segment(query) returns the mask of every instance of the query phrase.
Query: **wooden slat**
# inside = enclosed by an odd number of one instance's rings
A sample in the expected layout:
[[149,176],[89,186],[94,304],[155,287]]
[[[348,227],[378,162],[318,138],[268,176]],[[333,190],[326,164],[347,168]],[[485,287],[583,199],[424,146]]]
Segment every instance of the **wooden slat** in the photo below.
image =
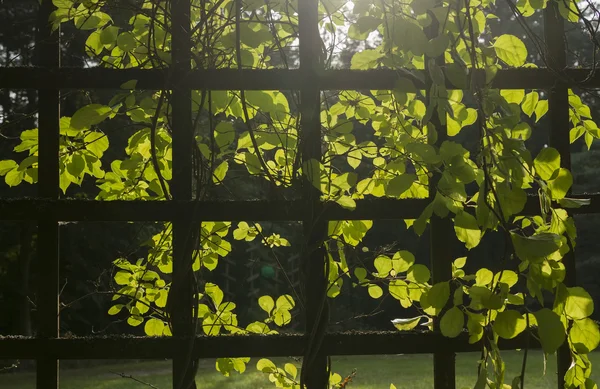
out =
[[[455,234],[450,216],[443,218],[433,215],[430,221],[430,260],[432,279],[432,284],[448,281],[452,279],[451,269],[455,244]],[[456,385],[455,372],[455,353],[451,350],[442,349],[434,351],[433,360],[434,389],[455,389]],[[443,123],[437,108],[431,119],[431,123],[436,132],[436,139],[435,144],[438,146],[448,139],[447,126]],[[426,83],[428,87],[427,92],[427,106],[431,105],[435,97],[430,93],[433,82],[430,77],[429,65],[444,67],[444,60],[443,56],[432,58],[425,56],[427,75]],[[435,198],[439,181],[441,177],[441,173],[434,173],[429,186],[429,196],[431,201]],[[432,16],[432,23],[426,30],[427,37],[434,40],[439,34],[439,25],[436,18]],[[440,333],[440,319],[445,311],[444,309],[438,316],[433,318],[433,328],[436,333]],[[436,5],[441,7],[441,1],[437,1]],[[429,134],[431,139],[435,133],[431,132]],[[447,115],[444,111],[441,115]]]
[[[44,354],[53,358],[76,360],[81,359],[170,359],[180,354],[189,344],[193,344],[192,354],[193,358],[302,356],[305,350],[306,343],[304,334],[262,335],[247,335],[199,336],[193,340],[168,337],[161,338],[120,336],[110,337],[44,339],[20,337],[0,337],[0,359],[32,359]],[[328,333],[323,340],[323,353],[331,355],[429,354],[442,350],[451,350],[457,352],[473,352],[480,351],[480,345],[469,345],[467,333],[451,339],[432,332],[420,333],[391,331],[375,332],[360,331],[356,332]],[[523,335],[516,338],[509,340],[500,339],[499,346],[503,351],[523,348],[526,340]],[[531,348],[539,348],[539,343],[532,337]]]
[[[302,250],[303,256],[302,267],[303,271],[302,286],[304,293],[304,306],[306,337],[306,346],[301,374],[301,383],[308,389],[325,389],[329,387],[328,357],[322,350],[322,340],[328,324],[329,312],[327,293],[328,280],[325,273],[327,255],[324,243],[327,238],[327,221],[322,217],[319,200],[321,192],[312,185],[310,176],[302,180],[305,209],[302,219],[304,239]],[[300,109],[301,140],[302,163],[321,161],[321,148],[320,93],[318,86],[314,81],[315,75],[323,72],[324,66],[318,20],[318,0],[304,0],[299,2],[299,33],[300,79],[302,81]]]
[[[242,201],[222,202],[208,201],[204,202],[188,201],[109,201],[27,199],[0,199],[0,221],[36,220],[42,218],[51,218],[63,221],[164,221],[175,220],[188,216],[197,221],[300,221],[304,218],[305,201]],[[328,203],[321,205],[320,215],[323,220],[393,220],[417,218],[428,204],[428,199],[364,199],[356,201],[357,205],[356,210],[347,210],[334,203]],[[600,213],[600,194],[580,194],[571,197],[591,200],[590,205],[570,210],[570,214],[591,214]],[[537,196],[529,196],[522,214],[530,215],[539,214],[539,200]]]
[[[38,215],[38,239],[37,243],[38,271],[41,276],[38,278],[36,302],[37,310],[37,336],[42,340],[59,337],[59,227],[56,219],[45,215]],[[38,92],[39,148],[39,174],[38,189],[40,197],[51,200],[59,198],[59,138],[60,94],[58,89],[45,89]],[[52,32],[49,17],[54,8],[51,0],[43,0],[38,11],[38,24],[36,34],[36,63],[48,69],[58,69],[60,65],[59,31]],[[59,389],[59,377],[58,360],[50,355],[38,354],[36,358],[36,389]]]
[[[192,197],[192,146],[195,145],[192,122],[192,103],[191,92],[183,76],[191,71],[191,10],[190,0],[172,0],[171,5],[172,57],[173,62],[169,82],[173,89],[171,100],[171,111],[173,158],[173,177],[170,184],[173,199],[179,201],[189,201]],[[192,337],[196,332],[193,314],[196,310],[193,305],[198,303],[194,298],[194,276],[192,270],[192,254],[200,226],[191,220],[192,208],[173,221],[173,278],[168,303],[173,335],[181,337]],[[182,347],[179,353],[173,357],[173,374],[172,381],[174,389],[196,389],[195,381],[197,360],[192,356],[193,338],[190,342]]]
[[[0,88],[21,89],[119,89],[122,84],[130,80],[138,80],[137,89],[158,90],[172,82],[169,69],[145,69],[69,68],[51,69],[27,67],[0,68]],[[281,69],[257,70],[246,69],[240,72],[234,69],[220,69],[218,70],[193,70],[180,76],[186,86],[195,90],[299,90],[304,87],[300,71],[296,69],[288,70]],[[311,81],[320,90],[393,89],[398,77],[411,77],[418,88],[424,87],[425,72],[421,71],[411,71],[413,75],[408,74],[401,71],[384,69],[372,70],[351,70],[338,69],[315,72]],[[559,76],[556,72],[543,68],[500,69],[491,84],[492,88],[511,89],[545,89],[555,85]],[[592,74],[591,69],[567,69],[560,74],[574,86],[600,87],[600,73],[596,72]],[[483,72],[478,72],[476,78],[482,84],[486,77]],[[455,88],[449,81],[447,88]]]
[[[549,142],[550,146],[558,150],[561,157],[561,167],[571,170],[570,138],[569,133],[570,127],[569,112],[568,87],[565,82],[559,81],[548,90],[548,115],[550,126],[550,137]],[[550,2],[544,11],[544,27],[546,47],[546,61],[549,67],[559,72],[566,68],[565,26],[564,21],[558,10],[556,2]],[[571,365],[571,356],[568,343],[566,341],[557,352],[558,389],[565,388],[565,374]],[[561,261],[565,267],[565,278],[563,282],[568,286],[574,286],[576,271],[574,255],[572,251],[565,255]]]

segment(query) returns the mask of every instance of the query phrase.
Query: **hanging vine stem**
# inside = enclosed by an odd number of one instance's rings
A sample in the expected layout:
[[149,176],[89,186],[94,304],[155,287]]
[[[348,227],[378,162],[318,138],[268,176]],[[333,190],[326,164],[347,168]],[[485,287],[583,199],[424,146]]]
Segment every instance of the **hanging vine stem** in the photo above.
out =
[[[504,216],[500,199],[490,175],[489,168],[485,154],[483,141],[487,137],[489,144],[492,144],[488,132],[485,116],[483,97],[483,91],[475,79],[475,72],[471,72],[471,87],[475,89],[474,94],[476,97],[478,117],[481,145],[481,150],[483,161],[481,166],[484,174],[484,192],[483,190],[484,201],[486,205],[500,223],[504,234],[505,245],[504,246],[505,251],[503,257],[506,262],[515,252],[509,230],[510,228]],[[479,69],[479,64],[476,53],[476,47],[475,36],[470,11],[470,0],[466,0],[466,15],[470,46],[466,45],[470,55],[472,69]],[[528,314],[526,313],[526,319],[527,343],[523,357],[520,375],[521,389],[524,389],[525,373],[525,369],[528,355],[530,327]],[[486,350],[485,342],[482,342],[482,356],[484,356],[484,360],[477,370],[481,373],[481,366],[486,364],[489,354]],[[491,289],[496,290],[504,272],[504,266]],[[488,201],[488,191],[492,194],[494,201],[498,208],[498,212],[495,211],[495,207]],[[467,41],[462,28],[459,29],[463,40]],[[492,333],[488,338],[488,342],[494,342]],[[488,313],[488,322],[491,322],[491,309]],[[492,165],[494,164],[493,155],[492,157]]]
[[[244,121],[248,130],[252,144],[262,169],[264,170],[271,185],[275,185],[276,181],[272,176],[268,167],[263,158],[262,153],[259,147],[251,124],[245,95],[245,91],[241,88],[240,93],[240,98],[244,117]],[[235,28],[236,60],[238,69],[241,73],[242,67],[241,38],[241,30],[240,26],[241,20],[241,14],[243,7],[242,0],[236,0],[233,4],[235,7]]]
[[165,97],[165,92],[163,89],[160,94],[157,104],[155,114],[152,120],[152,124],[150,134],[151,150],[151,154],[152,164],[155,171],[158,177],[160,185],[166,199],[171,201],[171,198],[161,171],[156,152],[156,139],[157,127],[158,121],[162,107]]

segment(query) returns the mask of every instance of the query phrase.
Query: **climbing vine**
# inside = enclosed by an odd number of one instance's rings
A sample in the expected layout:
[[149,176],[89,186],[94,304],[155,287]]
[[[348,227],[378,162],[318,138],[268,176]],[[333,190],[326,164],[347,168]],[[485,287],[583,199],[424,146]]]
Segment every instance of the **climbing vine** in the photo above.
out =
[[[350,66],[353,70],[396,69],[399,77],[391,90],[323,91],[321,109],[322,158],[302,162],[297,91],[193,91],[192,109],[196,147],[194,151],[195,198],[203,200],[221,192],[235,197],[236,179],[264,183],[279,196],[292,195],[304,176],[321,194],[321,199],[353,211],[362,198],[431,199],[421,216],[405,224],[421,237],[433,217],[451,219],[456,237],[468,251],[480,245],[485,236],[496,230],[504,236],[505,251],[499,272],[479,266],[474,275],[465,271],[466,257],[454,258],[451,280],[433,283],[429,269],[407,250],[369,250],[361,244],[373,225],[372,220],[330,221],[327,240],[322,242],[327,252],[328,298],[337,298],[346,282],[377,300],[386,294],[399,301],[398,309],[416,307],[421,315],[392,322],[399,331],[413,331],[425,318],[428,326],[438,317],[441,334],[452,338],[468,332],[468,342],[481,344],[482,354],[475,388],[522,388],[523,375],[507,378],[498,342],[525,333],[538,338],[545,354],[554,354],[563,343],[568,345],[573,363],[564,378],[569,388],[594,388],[588,354],[599,345],[600,332],[591,317],[594,302],[584,288],[565,285],[564,257],[576,249],[576,226],[567,209],[582,206],[586,202],[568,197],[574,179],[555,148],[546,147],[534,154],[526,145],[549,108],[546,93],[533,90],[498,90],[490,87],[499,69],[536,67],[522,39],[510,34],[497,35],[490,24],[496,8],[509,6],[486,0],[345,1],[321,0],[319,7],[323,57],[328,67],[340,66],[340,45],[352,43]],[[60,121],[60,187],[65,195],[88,179],[98,187],[97,200],[169,200],[172,174],[171,109],[170,92],[139,90],[133,79],[107,102],[91,101]],[[297,67],[298,1],[275,0],[193,0],[192,5],[192,57],[194,69],[270,69]],[[171,60],[171,30],[168,1],[119,2],[118,8],[108,0],[54,0],[53,28],[69,22],[86,34],[85,50],[91,65],[121,69],[169,67]],[[142,326],[148,336],[171,336],[171,325],[167,308],[172,274],[172,225],[167,223],[146,243],[148,255],[137,260],[114,259],[116,289],[109,315],[126,314],[130,326]],[[291,323],[301,305],[296,295],[261,296],[256,303],[264,313],[263,320],[239,324],[234,301],[227,301],[220,286],[200,279],[196,312],[202,334],[274,334]],[[232,250],[232,243],[255,241],[269,249],[291,247],[289,239],[259,223],[202,222],[192,267],[194,272],[213,271]],[[14,151],[23,154],[23,159],[0,161],[0,172],[9,186],[38,182],[38,129],[24,130]],[[588,150],[600,134],[588,107],[574,91],[569,91],[571,144],[583,137]],[[576,2],[526,0],[511,6],[516,19],[523,20],[552,5],[568,23],[580,23],[583,16]],[[256,365],[277,387],[300,388],[300,376],[294,364],[277,365],[268,359],[260,359]],[[133,130],[120,159],[107,160],[111,137],[102,130],[110,121]],[[250,358],[219,358],[215,368],[225,375],[245,371]],[[539,195],[540,213],[522,216],[529,194]],[[467,132],[479,138],[477,146],[469,149],[458,140]],[[342,376],[331,372],[330,387],[341,388]],[[360,250],[371,262],[349,261]]]

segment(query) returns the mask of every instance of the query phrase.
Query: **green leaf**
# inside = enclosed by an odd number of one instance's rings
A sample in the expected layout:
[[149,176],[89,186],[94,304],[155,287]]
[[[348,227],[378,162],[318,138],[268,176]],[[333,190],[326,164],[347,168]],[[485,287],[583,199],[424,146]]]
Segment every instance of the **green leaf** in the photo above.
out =
[[549,180],[553,176],[556,171],[560,169],[560,162],[561,160],[559,152],[555,149],[551,147],[547,147],[542,149],[535,159],[534,162],[534,166],[538,175],[545,180]]
[[507,339],[511,339],[515,337],[523,331],[526,327],[526,321],[522,314],[517,311],[513,310],[507,310],[498,313],[494,322],[493,326],[493,330],[502,338]]
[[465,243],[466,248],[470,250],[478,245],[481,239],[482,235],[478,225],[477,221],[474,216],[464,211],[462,211],[455,216],[454,221],[454,227],[457,238],[462,242]]
[[86,48],[86,52],[88,52],[91,56],[100,54],[104,48],[104,46],[101,42],[101,34],[97,31],[93,31],[88,37],[85,43]]
[[386,191],[386,195],[393,197],[398,197],[408,190],[417,179],[416,175],[410,173],[406,173],[395,177],[390,180],[387,186]]
[[377,285],[373,284],[369,284],[368,287],[368,292],[371,297],[375,299],[376,299],[380,298],[383,294],[383,292],[382,288]]
[[462,311],[457,307],[451,307],[442,317],[440,321],[440,329],[443,335],[447,337],[452,338],[456,337],[462,332],[464,325],[464,315]]
[[115,274],[114,278],[115,282],[119,285],[129,285],[130,283],[133,279],[132,275],[133,274],[128,271],[119,271]]
[[423,317],[424,316],[416,316],[418,317],[410,318],[403,318],[391,320],[391,321],[395,328],[399,330],[400,331],[409,331],[415,328],[419,323]]
[[277,367],[276,366],[271,360],[264,358],[258,361],[256,366],[259,371],[266,373],[273,373],[277,371]]
[[544,308],[534,313],[537,322],[538,330],[538,334],[540,338],[542,347],[546,354],[553,354],[563,343],[565,339],[565,328],[558,315],[550,309]]
[[401,301],[409,299],[408,292],[408,284],[402,280],[394,279],[389,284],[389,291],[391,296],[396,299]]
[[467,89],[468,83],[468,75],[466,69],[458,63],[452,63],[446,65],[445,74],[446,76],[453,85],[461,89]]
[[[497,282],[506,284],[510,287],[514,286],[518,281],[518,275],[514,271],[508,270],[504,270],[499,272],[494,275],[494,279],[491,284],[496,284]],[[500,277],[499,281],[498,277]]]
[[522,141],[528,140],[531,136],[532,130],[530,126],[525,122],[520,122],[515,125],[511,131],[511,134],[512,138],[517,139],[524,140]]
[[347,161],[350,166],[354,169],[358,168],[358,166],[360,166],[362,159],[362,154],[359,149],[355,149],[351,151],[350,151],[347,156]]
[[163,335],[163,331],[165,326],[163,321],[158,319],[152,318],[145,323],[144,330],[147,336],[161,336]]
[[117,304],[113,306],[108,310],[108,314],[111,315],[115,315],[119,313],[122,309],[125,306],[122,304]]
[[415,259],[414,255],[410,252],[405,250],[402,250],[395,253],[392,258],[392,263],[393,269],[397,272],[395,273],[400,273],[408,271],[415,263]]
[[291,295],[286,294],[278,297],[276,302],[276,306],[278,310],[290,310],[294,308],[295,304],[295,303]]
[[393,42],[402,50],[407,50],[412,51],[413,54],[418,56],[423,55],[425,50],[428,46],[428,40],[421,26],[404,19],[397,18],[394,22],[391,30]]
[[352,39],[357,40],[366,40],[371,32],[375,31],[380,24],[382,23],[381,19],[371,16],[363,16],[358,19],[356,23],[350,25],[348,32],[348,36]]
[[430,277],[430,273],[429,269],[425,266],[420,264],[414,264],[409,270],[407,274],[407,280],[418,283],[425,283],[429,281]]
[[113,111],[110,107],[104,105],[98,104],[91,104],[85,106],[81,108],[72,116],[70,124],[72,128],[77,130],[88,129],[93,125],[98,124],[103,121],[111,115]]
[[127,320],[127,323],[131,326],[135,327],[138,326],[143,323],[144,319],[142,316],[135,315],[131,315]]
[[433,308],[442,309],[446,304],[450,295],[450,289],[449,282],[445,282],[435,283],[427,293],[427,299],[429,303]]
[[439,162],[440,158],[436,151],[434,147],[428,144],[423,143],[419,142],[411,142],[406,146],[406,150],[411,153],[416,161],[421,161],[427,163],[434,164]]
[[118,35],[119,28],[115,26],[107,26],[101,31],[100,36],[100,42],[104,45],[111,45],[116,42]]
[[445,52],[449,45],[450,41],[447,35],[443,34],[436,37],[430,40],[426,48],[426,55],[432,58],[437,57],[441,55]]
[[102,12],[77,12],[78,16],[75,17],[74,20],[76,28],[82,30],[90,30],[100,28],[105,25],[110,21],[112,21],[111,17],[107,14]]
[[224,295],[222,290],[220,289],[218,285],[211,283],[206,283],[205,288],[205,293],[210,297],[214,304],[217,307],[221,305],[223,298]]
[[[485,389],[487,386],[488,379],[487,378],[487,369],[483,365],[479,372],[477,380],[473,389]],[[516,388],[511,388],[514,389],[518,389]]]
[[354,274],[356,278],[357,278],[359,282],[363,282],[365,279],[367,275],[367,270],[361,267],[358,267],[354,269]]
[[389,257],[383,255],[379,255],[374,261],[374,265],[377,270],[379,278],[380,277],[387,277],[392,269],[392,262]]
[[290,363],[286,363],[284,366],[284,369],[294,380],[297,376],[297,368],[294,364]]
[[573,345],[573,346],[578,353],[586,354],[596,349],[600,342],[600,334],[598,326],[592,319],[587,318],[574,321],[569,332],[569,338]]
[[535,261],[548,256],[559,249],[560,236],[550,233],[541,233],[533,236],[525,237],[511,231],[511,237],[516,253],[521,260],[530,260]]
[[325,171],[325,167],[323,165],[319,160],[311,159],[303,163],[303,171],[304,175],[311,184],[316,188],[320,190],[321,188],[322,176]]
[[521,104],[521,107],[524,113],[530,117],[531,117],[537,105],[539,100],[539,93],[534,91],[527,94],[524,100]]
[[480,268],[476,273],[475,284],[479,286],[486,286],[490,284],[492,282],[493,278],[493,272],[486,268]]
[[59,180],[59,185],[64,194],[66,191],[70,185],[71,183],[68,172],[65,170],[61,172]]
[[511,90],[501,90],[500,93],[503,98],[509,103],[517,104],[520,105],[523,100],[525,96],[525,91],[522,89],[517,90],[513,89],[509,89]]
[[258,302],[260,307],[270,315],[272,310],[275,306],[275,303],[272,297],[271,297],[267,295],[259,297]]
[[246,238],[247,237],[250,230],[248,223],[244,222],[240,222],[239,224],[238,222],[238,226],[233,232],[233,236],[235,240],[242,240]]
[[214,136],[216,144],[219,148],[223,148],[228,146],[234,142],[235,136],[235,130],[232,123],[228,122],[220,122],[215,129]]
[[565,306],[565,313],[571,318],[576,320],[581,319],[589,317],[593,312],[594,308],[594,304],[593,300],[587,291],[586,291],[581,287],[573,287],[568,289],[568,295],[566,299]]
[[229,165],[227,161],[223,161],[214,171],[213,176],[213,181],[215,184],[219,184],[224,180],[226,175],[229,168]]
[[382,53],[378,50],[372,50],[368,49],[366,50],[358,51],[352,56],[351,63],[351,69],[364,70],[375,68],[378,66],[378,59],[382,57]]
[[0,176],[4,176],[5,175],[10,171],[17,168],[19,166],[18,165],[15,161],[11,160],[3,160],[1,161],[0,162]]
[[558,202],[562,208],[579,208],[583,206],[587,206],[591,204],[591,199],[587,198],[588,199],[566,198],[562,198],[558,200]]
[[535,110],[536,118],[536,123],[547,113],[548,109],[548,100],[540,100],[536,106]]
[[135,35],[131,32],[127,31],[118,35],[117,42],[117,46],[122,50],[125,52],[129,52],[134,50],[138,45],[138,43],[136,40]]
[[246,330],[250,331],[250,332],[262,334],[267,334],[271,332],[271,331],[268,326],[268,325],[262,322],[254,322],[249,324],[246,328]]
[[570,189],[573,183],[573,178],[569,170],[564,168],[560,168],[555,176],[552,180],[548,181],[548,187],[550,188],[552,197],[554,199],[560,199],[564,198]]
[[354,199],[353,199],[349,196],[342,196],[337,199],[334,201],[342,207],[349,210],[354,210],[356,207],[356,203]]
[[249,104],[254,107],[255,107],[264,111],[272,111],[274,107],[273,96],[272,92],[266,91],[246,91],[245,95]]
[[524,43],[520,39],[513,35],[505,34],[498,37],[493,44],[497,57],[509,66],[518,67],[522,66],[525,64],[527,57],[527,50]]
[[461,257],[456,259],[453,263],[455,268],[460,269],[461,269],[466,265],[467,257],[465,256],[466,257]]
[[217,371],[218,371],[225,376],[228,377],[230,376],[230,373],[233,369],[233,364],[231,358],[217,358],[215,363],[216,365],[215,367]]
[[134,90],[136,86],[138,81],[136,80],[129,80],[121,85],[120,87],[121,89],[130,90]]
[[104,152],[108,149],[109,145],[108,137],[104,134],[99,132],[90,132],[85,136],[84,141],[86,145],[85,148],[91,152],[99,158],[101,158]]

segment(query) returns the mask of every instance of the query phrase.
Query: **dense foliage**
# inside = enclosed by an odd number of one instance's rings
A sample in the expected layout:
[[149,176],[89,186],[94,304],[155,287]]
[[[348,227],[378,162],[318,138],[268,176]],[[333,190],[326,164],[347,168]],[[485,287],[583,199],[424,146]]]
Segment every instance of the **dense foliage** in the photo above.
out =
[[[476,271],[466,271],[466,255],[455,256],[451,280],[433,284],[428,266],[417,262],[414,254],[402,247],[368,248],[362,243],[374,224],[371,220],[329,222],[327,249],[328,298],[336,299],[347,282],[377,300],[388,294],[403,308],[417,309],[420,315],[393,322],[399,331],[412,331],[425,319],[439,318],[441,334],[451,338],[468,331],[470,343],[481,344],[482,354],[476,388],[522,387],[523,376],[506,377],[498,342],[526,332],[538,337],[546,354],[553,354],[564,342],[569,346],[573,363],[565,378],[570,388],[594,388],[588,354],[599,345],[600,333],[592,318],[593,300],[583,288],[564,285],[565,267],[561,260],[576,248],[576,227],[566,208],[581,206],[585,202],[567,197],[574,180],[557,150],[548,146],[533,154],[527,143],[549,108],[545,92],[530,90],[498,90],[488,87],[499,69],[536,66],[528,61],[540,53],[529,53],[521,38],[510,34],[497,35],[491,26],[498,5],[491,1],[470,0],[388,2],[324,0],[319,5],[323,63],[330,68],[343,65],[340,54],[351,44],[359,48],[351,52],[350,68],[360,70],[383,68],[398,69],[399,79],[392,90],[323,91],[321,110],[322,158],[302,162],[297,91],[194,91],[192,103],[195,127],[194,178],[195,198],[240,199],[239,182],[252,183],[245,197],[297,197],[303,177],[321,192],[321,200],[354,210],[357,198],[432,199],[420,218],[404,221],[418,236],[424,234],[432,217],[451,219],[456,237],[468,251],[480,245],[485,236],[500,231],[504,249],[502,261],[493,270],[475,264]],[[169,200],[173,161],[170,92],[138,90],[133,79],[106,101],[91,101],[60,121],[60,186],[64,193],[91,180],[97,185],[96,200]],[[192,1],[193,61],[194,68],[292,68],[297,66],[298,17],[296,0],[196,0]],[[171,28],[167,1],[136,1],[128,2],[54,0],[53,27],[72,24],[85,35],[89,65],[122,69],[167,67],[171,62]],[[193,270],[199,274],[197,315],[203,334],[274,334],[291,323],[303,302],[296,293],[260,297],[255,303],[265,312],[262,320],[239,324],[234,301],[227,301],[221,287],[200,276],[217,268],[238,242],[256,242],[268,248],[293,247],[289,238],[256,222],[202,222],[199,243],[194,253]],[[125,316],[130,326],[142,326],[148,336],[171,336],[168,305],[172,268],[172,225],[166,222],[147,243],[147,255],[138,259],[116,258],[114,304],[107,314]],[[38,181],[38,129],[23,131],[15,151],[23,158],[0,161],[0,173],[10,187]],[[572,143],[583,138],[588,149],[600,134],[587,105],[572,90],[569,96]],[[519,1],[511,11],[521,21],[553,5],[569,23],[578,23],[583,15],[575,2]],[[293,364],[278,366],[264,358],[255,365],[278,387],[300,387],[300,377]],[[121,158],[106,158],[112,139],[103,129],[113,121],[131,133]],[[249,358],[221,358],[215,367],[224,374],[245,371]],[[536,216],[521,216],[529,192],[539,194],[541,212]],[[478,138],[477,146],[466,148],[459,140],[466,132]],[[473,81],[474,69],[484,69],[485,83]],[[331,372],[330,387],[339,387],[343,377]],[[447,89],[447,78],[456,89]],[[426,83],[427,91],[415,87]]]

